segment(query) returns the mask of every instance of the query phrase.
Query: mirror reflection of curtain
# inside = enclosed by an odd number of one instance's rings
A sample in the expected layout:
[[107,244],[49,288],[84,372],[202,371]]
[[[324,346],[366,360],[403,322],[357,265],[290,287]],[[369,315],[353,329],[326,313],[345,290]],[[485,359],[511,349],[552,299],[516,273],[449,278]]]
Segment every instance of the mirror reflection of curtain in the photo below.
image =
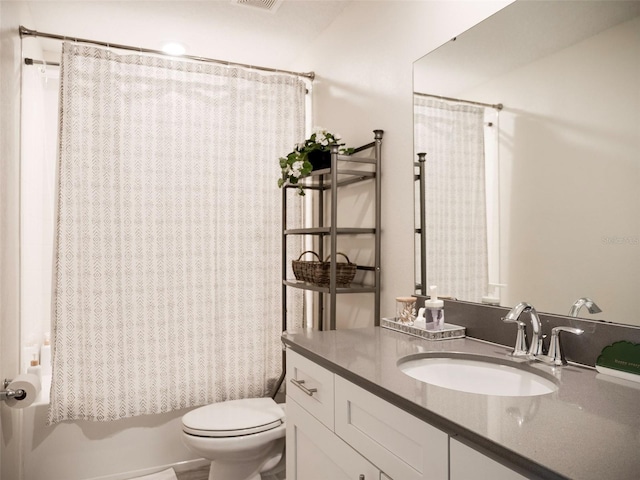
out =
[[487,293],[488,273],[487,218],[485,176],[484,107],[447,102],[414,94],[415,153],[426,152],[425,174],[426,178],[426,224],[423,229],[426,240],[427,285],[437,285],[439,294],[479,302]]
[[277,158],[304,135],[305,84],[300,78],[155,56],[119,55],[104,49],[64,43],[61,66],[61,102],[56,261],[53,324],[54,357],[49,422],[54,423],[68,419],[109,420],[168,411],[237,398],[265,396],[281,371],[281,234],[279,222],[272,221],[281,211],[281,193],[276,184],[279,173]]

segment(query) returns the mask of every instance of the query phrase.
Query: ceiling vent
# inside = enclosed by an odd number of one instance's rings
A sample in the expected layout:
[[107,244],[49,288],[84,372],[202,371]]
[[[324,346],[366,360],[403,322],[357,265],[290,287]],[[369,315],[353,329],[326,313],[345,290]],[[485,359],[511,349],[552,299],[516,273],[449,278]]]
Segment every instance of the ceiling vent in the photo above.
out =
[[268,11],[274,13],[279,8],[283,1],[284,0],[231,0],[231,3],[237,5],[250,7],[264,11]]

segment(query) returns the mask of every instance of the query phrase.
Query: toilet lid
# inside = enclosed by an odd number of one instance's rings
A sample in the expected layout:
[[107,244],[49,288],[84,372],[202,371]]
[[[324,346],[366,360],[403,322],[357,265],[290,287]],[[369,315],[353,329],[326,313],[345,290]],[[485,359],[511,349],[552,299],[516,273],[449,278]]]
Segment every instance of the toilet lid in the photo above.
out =
[[284,412],[280,406],[271,398],[253,398],[249,399],[235,400],[213,404],[195,409],[183,416],[182,420],[184,432],[193,435],[209,437],[229,437],[253,434],[269,430],[283,424]]

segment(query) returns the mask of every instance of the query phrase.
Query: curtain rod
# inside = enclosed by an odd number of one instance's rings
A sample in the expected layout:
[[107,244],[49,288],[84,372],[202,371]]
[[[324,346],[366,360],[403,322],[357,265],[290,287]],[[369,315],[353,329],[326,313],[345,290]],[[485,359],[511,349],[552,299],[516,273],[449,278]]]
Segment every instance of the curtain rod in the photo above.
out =
[[56,62],[49,62],[30,58],[26,57],[28,58],[24,58],[24,63],[27,65],[35,65],[54,66],[60,66],[60,64]]
[[457,102],[460,102],[475,105],[490,107],[501,111],[504,107],[502,103],[496,104],[491,104],[460,99],[449,97],[441,96],[430,94],[415,92],[414,91],[414,95],[428,97]]
[[[149,49],[99,41],[66,36],[41,32],[27,28],[21,25],[19,28],[20,37],[29,36],[47,38],[56,40],[67,41],[90,44],[123,50],[154,54],[166,56],[171,56],[160,50]],[[201,62],[222,64],[228,66],[245,68],[275,73],[280,73],[303,77],[313,80],[315,77],[315,72],[296,72],[271,68],[233,62],[189,55],[182,55],[178,57]]]

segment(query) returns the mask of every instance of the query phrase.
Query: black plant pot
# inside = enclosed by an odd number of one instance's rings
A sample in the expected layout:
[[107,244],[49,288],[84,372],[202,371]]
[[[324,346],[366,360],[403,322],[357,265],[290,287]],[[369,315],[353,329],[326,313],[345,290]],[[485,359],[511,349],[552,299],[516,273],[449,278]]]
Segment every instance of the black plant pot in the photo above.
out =
[[308,161],[311,163],[313,171],[331,168],[331,151],[315,150],[308,153],[307,156]]

